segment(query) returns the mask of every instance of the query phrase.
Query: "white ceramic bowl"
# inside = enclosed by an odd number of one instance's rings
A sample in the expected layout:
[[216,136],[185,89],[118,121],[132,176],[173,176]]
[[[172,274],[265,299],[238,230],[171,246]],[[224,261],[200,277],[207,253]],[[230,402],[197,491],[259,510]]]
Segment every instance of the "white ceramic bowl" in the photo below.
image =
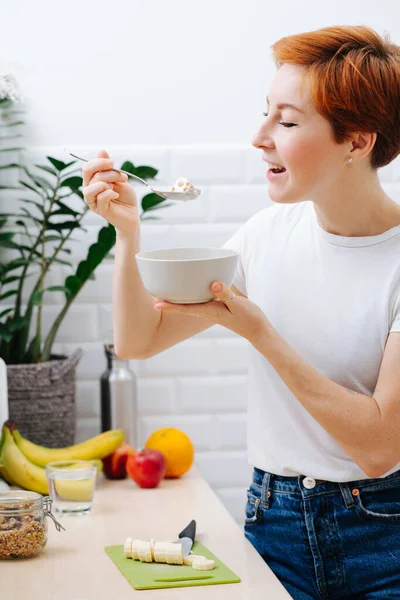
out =
[[194,303],[203,303],[215,299],[215,295],[210,291],[210,287],[213,282],[219,280],[224,282],[227,286],[231,286],[235,273],[238,256],[238,252],[232,249],[216,248],[168,248],[137,253],[136,258],[139,272],[145,288],[149,293],[158,298],[173,303],[189,304]]

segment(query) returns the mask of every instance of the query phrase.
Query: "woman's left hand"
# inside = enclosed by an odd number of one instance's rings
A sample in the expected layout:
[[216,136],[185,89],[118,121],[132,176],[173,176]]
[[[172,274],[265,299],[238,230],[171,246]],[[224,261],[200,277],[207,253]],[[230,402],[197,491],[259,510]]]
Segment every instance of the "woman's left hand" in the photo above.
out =
[[157,301],[154,308],[169,312],[179,312],[198,317],[203,317],[208,319],[214,324],[218,324],[227,328],[243,337],[253,344],[272,327],[266,316],[260,308],[245,297],[235,295],[230,288],[221,282],[214,282],[210,288],[215,295],[217,299],[205,303],[191,304],[177,304],[164,301]]

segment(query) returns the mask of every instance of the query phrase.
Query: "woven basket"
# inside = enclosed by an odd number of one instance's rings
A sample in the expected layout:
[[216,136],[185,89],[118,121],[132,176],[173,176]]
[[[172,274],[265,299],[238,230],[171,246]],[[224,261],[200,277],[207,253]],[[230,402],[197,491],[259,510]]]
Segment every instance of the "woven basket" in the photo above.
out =
[[75,375],[76,367],[82,355],[82,350],[78,349],[71,357],[55,356],[48,362],[35,364],[7,365],[9,418],[14,421],[22,435],[34,443],[49,447],[63,447],[73,444],[75,440],[76,417],[75,398]]

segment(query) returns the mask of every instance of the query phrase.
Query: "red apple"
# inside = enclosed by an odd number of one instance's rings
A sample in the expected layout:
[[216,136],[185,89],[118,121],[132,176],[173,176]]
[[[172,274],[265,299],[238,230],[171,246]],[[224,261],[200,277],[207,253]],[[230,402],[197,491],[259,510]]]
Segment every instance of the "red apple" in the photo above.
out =
[[126,465],[128,456],[135,454],[135,449],[127,443],[123,443],[114,452],[102,459],[104,476],[109,479],[123,479],[127,477]]
[[152,488],[157,486],[164,477],[166,470],[166,463],[164,455],[160,451],[153,449],[143,449],[128,457],[126,468],[128,475],[142,488]]

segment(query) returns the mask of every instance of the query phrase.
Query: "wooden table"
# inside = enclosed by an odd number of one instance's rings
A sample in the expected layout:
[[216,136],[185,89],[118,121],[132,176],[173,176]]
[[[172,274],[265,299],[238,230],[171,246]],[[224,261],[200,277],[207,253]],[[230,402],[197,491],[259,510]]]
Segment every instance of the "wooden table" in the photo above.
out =
[[[92,514],[80,517],[63,517],[59,519],[66,531],[57,532],[51,520],[48,520],[48,543],[43,552],[37,557],[31,559],[0,562],[0,597],[9,600],[99,600],[127,600],[136,597],[144,599],[173,599],[177,598],[247,600],[287,600],[291,597],[244,535],[242,530],[194,466],[186,475],[177,480],[163,480],[157,488],[141,489],[131,480],[109,481],[101,474],[98,479]],[[178,533],[194,518],[197,524],[196,539],[206,546],[242,579],[241,583],[232,584],[136,591],[131,587],[105,552],[103,547],[123,543],[128,536],[144,539],[176,539]]]

